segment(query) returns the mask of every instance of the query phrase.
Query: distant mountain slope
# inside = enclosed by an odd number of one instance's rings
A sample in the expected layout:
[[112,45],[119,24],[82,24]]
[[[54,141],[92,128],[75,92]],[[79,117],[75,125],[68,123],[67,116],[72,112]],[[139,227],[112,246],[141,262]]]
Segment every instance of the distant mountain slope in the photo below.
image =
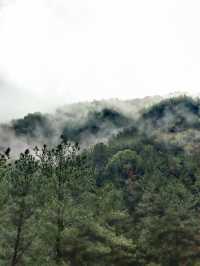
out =
[[52,144],[56,142],[61,134],[64,134],[69,140],[78,141],[85,146],[96,143],[101,141],[105,142],[114,135],[125,128],[130,126],[140,115],[141,110],[158,102],[162,99],[159,95],[155,97],[147,97],[143,99],[136,99],[125,101],[115,99],[72,104],[58,108],[54,114],[44,114],[37,112],[38,113],[27,114],[24,118],[12,120],[9,124],[0,125],[0,149],[4,149],[8,146],[12,146],[14,150],[20,150],[27,146],[32,146],[33,143],[38,145],[43,143]]
[[188,97],[184,96],[184,97],[171,98],[154,105],[144,112],[142,116],[143,122],[149,124],[155,128],[153,129],[159,129],[163,131],[172,132],[179,132],[190,129],[200,129],[200,103],[199,99],[195,99]]
[[144,135],[154,139],[167,145],[173,144],[178,145],[183,148],[189,151],[196,149],[200,149],[200,100],[185,96],[178,97],[166,99],[144,110],[138,120],[135,122],[133,127],[126,130],[120,134],[120,141],[126,142],[130,144],[133,142],[133,138],[136,138],[139,133],[140,136]]
[[58,141],[60,135],[64,135],[67,139],[78,142],[84,147],[88,147],[99,142],[106,142],[120,133],[120,141],[131,143],[135,137],[145,135],[164,142],[168,144],[173,143],[177,144],[189,150],[195,147],[200,148],[200,100],[185,96],[173,97],[163,100],[159,97],[147,97],[143,99],[138,99],[126,101],[115,100],[107,101],[98,101],[68,105],[58,109],[54,114],[49,114],[35,113],[26,115],[24,118],[11,121],[12,123],[0,126],[0,149],[4,149],[8,146],[12,146],[14,150],[18,151],[28,146],[39,145],[45,143],[51,145]]

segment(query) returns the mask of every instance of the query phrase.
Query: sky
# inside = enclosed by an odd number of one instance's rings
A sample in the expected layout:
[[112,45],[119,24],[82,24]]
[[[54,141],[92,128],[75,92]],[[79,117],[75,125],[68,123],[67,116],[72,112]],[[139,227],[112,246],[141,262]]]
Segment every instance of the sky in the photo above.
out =
[[56,107],[67,103],[97,99],[115,98],[126,99],[155,95],[163,95],[177,91],[200,94],[200,18],[199,14],[200,6],[199,0],[73,0],[0,0],[0,121],[22,116],[28,112],[39,111],[48,111]]

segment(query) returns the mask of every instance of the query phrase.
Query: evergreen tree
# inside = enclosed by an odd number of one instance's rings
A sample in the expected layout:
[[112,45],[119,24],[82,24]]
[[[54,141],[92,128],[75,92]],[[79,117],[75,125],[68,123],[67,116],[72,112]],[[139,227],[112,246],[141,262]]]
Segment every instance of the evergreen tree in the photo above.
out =
[[18,265],[28,265],[32,246],[37,236],[37,222],[39,213],[37,211],[37,177],[38,179],[37,170],[37,162],[27,149],[15,162],[8,165],[6,173],[1,181],[1,190],[3,187],[5,193],[6,205],[4,204],[2,211],[1,209],[0,232],[1,237],[0,240],[0,257],[2,265],[9,265],[13,266]]
[[150,178],[144,188],[144,192],[141,200],[138,206],[137,213],[140,218],[138,227],[139,229],[139,242],[143,255],[145,254],[145,260],[150,263],[150,262],[168,266],[172,265],[176,266],[181,265],[194,265],[194,262],[198,260],[199,255],[198,252],[200,243],[199,240],[199,229],[200,231],[198,206],[200,197],[193,193],[179,180],[164,180],[158,176],[154,178]]
[[53,259],[56,265],[66,265],[72,258],[66,258],[66,252],[64,255],[64,231],[68,228],[72,227],[73,224],[81,219],[81,215],[89,215],[86,211],[86,205],[82,206],[84,201],[86,201],[89,196],[93,191],[94,183],[91,177],[91,173],[88,169],[84,159],[80,153],[78,145],[63,140],[56,148],[49,148],[45,145],[41,152],[37,150],[37,155],[40,160],[40,167],[42,176],[46,179],[46,205],[43,214],[43,228],[42,237],[45,244],[43,253],[48,257],[47,263]]

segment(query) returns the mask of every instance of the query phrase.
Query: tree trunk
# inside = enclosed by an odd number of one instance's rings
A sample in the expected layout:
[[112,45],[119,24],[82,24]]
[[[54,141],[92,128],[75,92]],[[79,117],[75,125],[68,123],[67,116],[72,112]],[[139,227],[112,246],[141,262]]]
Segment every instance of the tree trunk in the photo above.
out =
[[23,212],[22,210],[19,218],[19,222],[17,228],[17,234],[14,246],[14,250],[11,262],[11,266],[16,266],[18,262],[18,256],[19,248],[21,237],[22,228],[23,220]]
[[74,252],[70,254],[70,266],[78,266],[81,265],[77,263],[76,255],[76,251],[72,251]]
[[60,173],[58,181],[58,201],[57,218],[57,229],[56,244],[55,248],[56,254],[56,264],[59,265],[60,265],[62,258],[62,252],[61,235],[64,227],[63,214],[63,186],[62,173],[62,169],[60,169]]

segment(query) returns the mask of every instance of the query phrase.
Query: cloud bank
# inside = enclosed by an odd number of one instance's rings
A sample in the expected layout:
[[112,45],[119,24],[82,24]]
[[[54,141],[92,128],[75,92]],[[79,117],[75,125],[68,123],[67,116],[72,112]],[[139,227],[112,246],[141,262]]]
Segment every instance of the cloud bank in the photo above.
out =
[[189,90],[195,93],[199,92],[200,84],[199,74],[200,70],[200,37],[197,33],[200,22],[199,12],[200,4],[198,0],[190,2],[186,0],[172,0],[166,1],[154,0],[128,1],[112,0],[75,0],[71,1],[61,0],[2,0],[0,15],[0,75],[3,81],[0,86],[1,119],[20,115],[37,110],[46,111],[59,105],[72,102],[106,98],[119,98],[123,99],[141,97],[148,95],[166,94],[172,91],[182,91]]

